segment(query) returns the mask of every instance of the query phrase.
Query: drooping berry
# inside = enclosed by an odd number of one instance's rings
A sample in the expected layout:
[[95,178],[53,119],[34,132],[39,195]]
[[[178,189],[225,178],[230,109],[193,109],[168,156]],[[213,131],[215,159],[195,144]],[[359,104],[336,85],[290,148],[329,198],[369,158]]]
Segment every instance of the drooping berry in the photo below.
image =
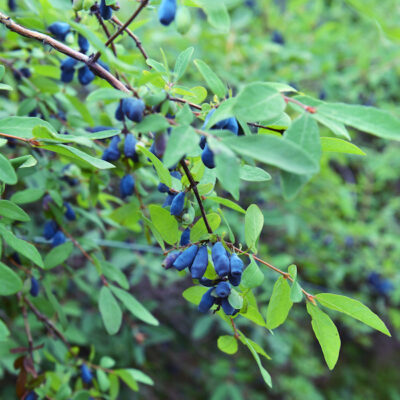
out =
[[102,159],[106,161],[117,161],[120,157],[120,152],[118,146],[119,143],[121,139],[118,135],[117,135],[112,138],[108,147],[104,150],[103,154]]
[[100,5],[100,14],[103,19],[108,20],[112,17],[112,8],[109,6],[107,6],[105,0],[101,0]]
[[210,149],[208,145],[209,144],[206,144],[203,150],[201,155],[201,159],[203,163],[207,168],[211,169],[215,168],[214,154]]
[[168,194],[162,206],[162,207],[166,207],[171,206],[172,203],[176,195],[177,194]]
[[64,205],[66,209],[65,214],[64,214],[66,218],[70,221],[72,221],[76,220],[76,216],[75,212],[72,207],[70,203],[68,202],[64,202]]
[[40,289],[40,287],[39,283],[36,278],[32,276],[31,279],[31,284],[30,293],[33,297],[37,297],[39,293]]
[[85,384],[89,384],[92,382],[93,378],[92,372],[86,364],[82,364],[80,368],[81,370],[81,376],[82,380]]
[[89,84],[94,80],[95,76],[94,74],[87,65],[86,65],[78,69],[78,79],[81,84],[84,85],[84,86]]
[[70,83],[73,79],[75,71],[75,69],[70,69],[66,70],[61,70],[61,76],[60,78],[62,82],[66,83]]
[[225,298],[229,296],[231,289],[231,287],[229,283],[224,281],[223,282],[219,282],[217,286],[216,287],[216,292],[217,296],[221,298]]
[[52,242],[52,247],[55,247],[62,244],[66,242],[66,238],[64,234],[61,230],[58,230],[54,236]]
[[186,228],[182,233],[181,235],[180,242],[180,246],[185,246],[189,244],[190,242],[190,228]]
[[128,133],[125,137],[124,146],[124,155],[128,158],[134,159],[132,160],[136,162],[138,161],[138,156],[136,152],[136,147],[137,141],[133,134],[132,133]]
[[48,31],[54,35],[58,40],[64,41],[66,37],[70,31],[70,25],[66,23],[62,22],[55,22],[48,27]]
[[185,192],[181,192],[175,196],[171,204],[170,213],[172,215],[176,216],[181,214],[183,210],[185,201]]
[[132,121],[139,123],[143,118],[143,114],[145,109],[145,105],[143,101],[139,99],[133,98],[127,98],[122,100],[122,109],[126,117]]
[[182,253],[178,252],[174,251],[174,252],[169,253],[164,260],[162,264],[163,268],[168,269],[172,268],[175,261],[179,256]]
[[221,302],[221,304],[222,308],[226,315],[232,315],[236,313],[236,309],[233,307],[232,307],[227,298],[223,298]]
[[46,240],[48,240],[52,239],[55,235],[57,233],[58,229],[57,223],[53,220],[49,220],[44,224],[43,235]]
[[198,251],[194,260],[191,267],[191,274],[193,279],[201,279],[203,276],[207,268],[208,262],[208,250],[207,246],[201,246]]
[[228,257],[225,249],[221,242],[216,242],[213,247],[212,250],[212,258],[214,265],[215,272],[221,277],[228,275],[230,266],[229,263],[229,259]]
[[193,262],[198,251],[198,246],[194,245],[192,245],[181,253],[178,257],[173,264],[173,265],[176,269],[180,271],[186,268],[191,266]]
[[198,307],[199,312],[204,313],[208,312],[214,303],[215,301],[215,297],[211,294],[214,289],[212,286],[204,295],[203,295],[199,304]]
[[177,6],[177,1],[175,0],[162,0],[158,11],[158,15],[160,23],[166,26],[170,24],[174,19],[176,14]]
[[80,33],[78,36],[78,43],[80,50],[82,53],[86,53],[89,49],[90,45],[88,40],[83,36]]
[[135,182],[133,177],[129,174],[127,174],[121,179],[120,184],[120,189],[121,197],[124,198],[133,194],[134,192]]

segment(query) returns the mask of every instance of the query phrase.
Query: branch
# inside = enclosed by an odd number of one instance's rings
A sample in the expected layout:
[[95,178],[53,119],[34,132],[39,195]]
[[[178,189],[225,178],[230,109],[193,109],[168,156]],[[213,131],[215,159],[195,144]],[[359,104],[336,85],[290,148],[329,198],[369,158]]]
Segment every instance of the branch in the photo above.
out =
[[[106,41],[105,46],[107,46],[111,44],[119,35],[123,33],[126,29],[146,6],[147,5],[149,0],[143,0],[139,6],[129,19],[121,26],[119,30],[118,30]],[[101,52],[98,51],[92,58],[92,62],[96,62],[99,58],[101,56]]]
[[[143,47],[141,42],[137,35],[134,34],[130,29],[126,28],[125,30],[129,37],[130,36],[135,42],[137,47],[143,56],[145,60],[147,60],[148,56],[146,52]],[[122,22],[115,16],[114,16],[110,19],[119,26],[123,26]]]
[[317,112],[316,108],[311,106],[306,105],[295,99],[287,96],[286,95],[282,95],[286,103],[288,103],[290,102],[295,104],[299,106],[309,113],[313,114]]
[[113,87],[126,93],[130,93],[129,89],[113,75],[100,65],[94,62],[91,58],[80,52],[74,50],[67,46],[63,43],[45,34],[28,29],[16,23],[8,16],[0,12],[0,23],[4,25],[8,29],[22,36],[42,42],[44,44],[48,44],[56,50],[68,56],[84,63],[89,66],[96,75],[110,83]]
[[192,176],[188,167],[186,164],[184,159],[180,160],[180,164],[184,170],[185,173],[189,181],[198,203],[204,222],[207,229],[208,233],[212,234],[213,232],[208,222],[204,207],[200,196],[197,188],[197,184]]

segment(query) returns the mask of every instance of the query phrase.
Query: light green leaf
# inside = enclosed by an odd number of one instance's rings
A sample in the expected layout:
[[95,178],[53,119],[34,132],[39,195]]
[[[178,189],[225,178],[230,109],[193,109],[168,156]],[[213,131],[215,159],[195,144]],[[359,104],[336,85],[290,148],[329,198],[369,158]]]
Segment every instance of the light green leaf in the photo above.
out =
[[198,59],[194,61],[196,66],[206,82],[209,87],[215,94],[221,98],[225,97],[226,91],[225,85],[222,82],[206,63]]
[[174,70],[175,81],[178,81],[184,74],[190,61],[194,51],[194,47],[190,47],[185,50],[179,54],[176,60]]
[[[3,183],[13,185],[17,183],[17,176],[14,169],[11,164],[9,160],[1,154],[0,155],[0,181],[5,182]],[[1,125],[1,120],[0,123]]]
[[28,214],[22,209],[18,206],[12,202],[7,200],[0,200],[0,216],[2,216],[13,220],[25,222],[30,221],[30,218]]
[[[209,234],[202,217],[195,224],[191,230],[190,237],[191,241],[194,242],[208,238]],[[215,231],[219,226],[221,222],[221,217],[216,213],[211,213],[206,215],[207,219],[208,222],[212,230]]]
[[4,341],[10,334],[10,333],[5,323],[0,319],[0,341]]
[[266,164],[272,165],[281,169],[287,171],[297,174],[308,174],[317,172],[318,168],[311,156],[298,145],[282,138],[271,135],[250,135],[252,136],[229,137],[225,137],[220,141],[233,150],[240,156],[248,157]]
[[241,213],[245,214],[246,212],[241,206],[230,200],[225,198],[223,198],[216,196],[211,196],[206,198],[209,200],[216,202],[225,206]]
[[172,181],[170,173],[167,167],[152,153],[147,149],[145,147],[137,146],[136,148],[138,152],[141,152],[150,159],[155,168],[160,181],[170,187],[172,186]]
[[240,179],[247,181],[254,182],[258,182],[267,181],[271,180],[271,175],[262,169],[261,168],[248,165],[242,165],[240,169]]
[[99,302],[99,307],[100,313],[102,317],[104,325],[108,334],[113,335],[117,333],[121,325],[122,321],[122,312],[116,300],[112,294],[111,290],[107,287],[103,286],[100,291]]
[[264,222],[264,217],[261,211],[257,205],[251,204],[246,211],[245,220],[245,238],[247,246],[254,252],[256,252],[256,244],[262,230]]
[[72,252],[74,247],[72,242],[67,242],[51,249],[46,255],[44,259],[44,269],[51,269],[62,264],[68,259]]
[[18,238],[10,231],[6,229],[3,225],[0,225],[0,233],[3,238],[7,244],[17,252],[21,254],[33,262],[40,267],[44,269],[43,261],[40,254],[34,245],[28,242]]
[[336,120],[354,128],[374,135],[382,138],[400,141],[400,120],[388,112],[372,107],[357,105],[350,105],[342,103],[325,103],[317,108],[317,112],[330,118]]
[[303,295],[301,288],[301,287],[298,282],[297,266],[293,264],[289,266],[288,271],[291,276],[293,280],[290,292],[290,298],[292,302],[297,303],[302,301]]
[[230,305],[236,309],[241,309],[243,305],[243,297],[233,288],[231,288],[231,291],[228,297],[228,302],[229,300]]
[[348,315],[381,332],[388,336],[392,336],[382,320],[366,306],[357,300],[340,295],[328,293],[316,294],[315,298],[324,306],[333,310],[341,312]]
[[20,291],[23,285],[22,281],[18,275],[10,268],[6,265],[0,262],[0,296],[7,296],[12,295]]
[[274,285],[273,290],[268,306],[266,320],[266,325],[268,329],[274,329],[284,323],[293,304],[290,298],[290,287],[286,279],[282,276],[278,278],[278,279]]
[[39,125],[44,126],[52,132],[57,133],[53,126],[46,121],[36,117],[7,117],[0,120],[1,132],[5,134],[9,134],[17,137],[29,139],[33,137],[32,132],[33,128]]
[[242,275],[242,278],[241,283],[244,287],[249,288],[253,288],[261,285],[264,280],[264,274],[259,268],[257,264],[254,260],[253,257],[250,257],[251,262],[250,263],[245,269]]
[[345,153],[349,154],[366,155],[360,148],[353,144],[347,141],[341,139],[328,137],[321,137],[321,141],[322,151],[326,153],[327,152]]
[[223,1],[205,0],[196,0],[202,4],[203,9],[207,16],[208,22],[215,28],[221,32],[228,33],[230,26],[230,19],[229,14],[225,5]]
[[179,234],[178,223],[174,216],[170,215],[170,212],[164,208],[160,206],[153,204],[149,206],[150,216],[153,223],[156,228],[160,233],[163,239],[167,243],[172,245],[176,243],[179,238]]
[[117,100],[130,97],[130,94],[128,93],[123,92],[119,90],[111,88],[101,88],[91,92],[86,98],[86,102],[108,101]]
[[117,376],[131,389],[135,391],[138,391],[138,385],[136,381],[130,372],[126,369],[120,369],[114,371]]
[[114,286],[109,286],[114,294],[135,317],[151,325],[155,325],[156,326],[160,324],[157,319],[138,301],[136,299],[133,295],[126,291],[118,288]]
[[241,90],[236,98],[236,102],[233,108],[234,113],[236,117],[247,122],[255,122],[273,119],[281,115],[286,106],[285,102],[280,92],[269,85],[261,82],[255,82],[246,86]]
[[339,334],[335,325],[328,315],[318,308],[309,302],[307,302],[307,311],[310,315],[312,319],[312,328],[323,352],[325,360],[330,370],[334,368],[339,356],[340,347],[341,343]]
[[161,132],[165,130],[170,126],[167,120],[160,114],[151,114],[147,116],[146,116],[143,120],[134,127],[135,131],[139,133],[157,132]]
[[182,294],[183,297],[188,301],[193,304],[197,305],[200,303],[201,299],[204,294],[208,289],[207,287],[201,286],[192,286],[185,290]]
[[224,335],[219,337],[217,343],[218,347],[221,351],[231,355],[236,353],[238,349],[238,345],[237,340],[235,337],[228,335]]

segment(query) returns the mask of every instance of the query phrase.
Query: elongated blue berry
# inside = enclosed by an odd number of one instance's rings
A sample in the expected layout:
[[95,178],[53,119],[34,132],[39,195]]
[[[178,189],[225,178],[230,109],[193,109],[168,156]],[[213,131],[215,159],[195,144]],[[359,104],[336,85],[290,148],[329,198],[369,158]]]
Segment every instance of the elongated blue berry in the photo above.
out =
[[207,268],[208,262],[208,250],[206,245],[200,247],[194,260],[191,267],[191,274],[193,279],[201,279],[203,276]]
[[117,108],[115,112],[115,118],[120,121],[123,121],[124,119],[124,113],[122,109],[122,102],[119,102]]
[[182,176],[180,172],[178,171],[172,171],[171,170],[170,175],[173,177],[179,180],[183,179],[182,178]]
[[203,150],[201,155],[201,159],[203,163],[207,168],[211,169],[215,168],[214,154],[210,149],[208,145],[209,144],[206,144]]
[[214,264],[214,268],[217,274],[221,277],[228,275],[230,266],[229,259],[228,257],[225,249],[221,242],[216,242],[213,247],[212,250],[212,259]]
[[214,287],[214,281],[203,277],[199,281],[200,284],[207,287]]
[[52,239],[58,230],[58,228],[57,223],[53,220],[48,220],[44,225],[43,235],[45,239],[49,240]]
[[78,61],[75,59],[71,57],[68,57],[62,61],[60,66],[61,70],[69,70],[74,69]]
[[131,175],[127,174],[121,179],[120,184],[120,189],[121,197],[124,198],[133,194],[135,185],[134,179]]
[[81,367],[81,377],[83,382],[87,384],[89,384],[92,382],[93,378],[93,376],[91,370],[85,365],[87,364],[82,364]]
[[8,0],[8,7],[10,11],[15,11],[16,7],[17,7],[16,2],[15,0]]
[[168,193],[169,191],[169,187],[165,184],[161,182],[159,183],[157,188],[159,192],[164,193]]
[[32,276],[31,279],[31,284],[30,293],[33,297],[37,297],[39,293],[40,289],[40,287],[39,283],[36,278]]
[[25,398],[25,400],[37,400],[38,397],[37,396],[35,392],[31,391],[30,391]]
[[184,206],[185,198],[185,192],[181,192],[175,196],[172,202],[170,210],[170,214],[176,216],[181,214],[183,210]]
[[174,19],[176,14],[177,7],[177,3],[176,0],[162,0],[159,8],[158,15],[160,23],[166,26],[170,24]]
[[181,253],[182,252],[178,252],[174,251],[174,252],[169,253],[164,260],[162,264],[163,268],[168,269],[172,268],[173,264],[177,258],[178,258]]
[[109,6],[107,6],[105,0],[101,0],[100,5],[100,14],[103,19],[108,20],[112,17],[112,8]]
[[173,264],[173,265],[176,269],[180,271],[186,268],[191,266],[196,255],[198,251],[198,246],[194,245],[192,245],[181,253],[178,257]]
[[86,85],[90,84],[94,79],[95,77],[94,73],[91,71],[87,65],[86,65],[78,69],[78,79],[81,84],[85,86]]
[[101,60],[98,60],[97,63],[101,65],[100,66],[104,68],[105,70],[110,71],[108,64],[107,64]]
[[145,105],[142,100],[141,100],[134,98],[127,98],[122,100],[122,109],[127,118],[135,122],[141,122],[145,108]]
[[64,41],[66,37],[70,31],[70,27],[69,24],[62,22],[55,22],[48,27],[48,31],[54,35],[58,40]]
[[244,265],[242,261],[237,255],[233,253],[230,257],[230,271],[228,277],[230,282],[233,286],[237,286],[240,284]]
[[85,37],[80,34],[78,36],[78,43],[80,50],[82,53],[86,53],[89,49],[89,42]]
[[207,140],[205,136],[202,136],[200,140],[199,145],[202,148],[200,149],[204,149],[207,143]]
[[137,141],[133,134],[132,133],[128,133],[125,137],[124,146],[124,154],[127,158],[131,158],[133,161],[137,162],[138,160],[138,156],[136,152],[136,149]]
[[118,146],[119,143],[121,139],[118,135],[117,135],[112,138],[108,147],[104,150],[103,154],[102,159],[106,161],[117,161],[120,157],[120,152]]
[[211,295],[211,292],[215,289],[212,287],[203,295],[199,304],[198,307],[199,312],[204,313],[208,312],[214,303],[216,298]]
[[180,240],[180,246],[185,246],[189,244],[190,242],[190,228],[186,228],[182,233]]
[[233,307],[232,307],[227,298],[223,298],[221,302],[221,304],[222,308],[226,315],[232,315],[236,313],[236,309]]
[[75,70],[76,69],[66,69],[68,70],[63,70],[61,71],[61,75],[60,80],[65,83],[68,83],[72,81],[74,76]]
[[64,202],[64,205],[66,209],[65,214],[64,214],[67,219],[71,221],[75,220],[76,219],[76,215],[75,212],[72,207],[70,203],[66,202]]
[[66,242],[66,238],[64,234],[61,230],[58,230],[54,236],[52,242],[52,247],[55,247],[62,244]]
[[176,195],[174,194],[168,194],[162,206],[162,207],[166,207],[171,206],[172,203]]
[[228,297],[230,293],[231,289],[231,287],[229,283],[224,281],[223,282],[219,282],[217,286],[216,287],[216,293],[218,297],[223,298]]

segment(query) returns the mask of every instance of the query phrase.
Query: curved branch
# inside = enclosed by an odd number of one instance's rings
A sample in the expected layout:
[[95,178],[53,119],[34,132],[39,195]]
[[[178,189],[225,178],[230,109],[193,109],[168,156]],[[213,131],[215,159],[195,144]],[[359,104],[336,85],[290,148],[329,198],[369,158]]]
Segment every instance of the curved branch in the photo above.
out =
[[4,25],[8,29],[22,36],[39,41],[52,47],[58,51],[86,64],[90,67],[93,73],[103,79],[110,83],[113,87],[126,93],[130,93],[130,90],[120,81],[113,75],[105,69],[100,64],[92,62],[91,58],[82,53],[72,49],[61,42],[45,34],[25,28],[25,27],[15,22],[8,16],[0,12],[0,23]]

